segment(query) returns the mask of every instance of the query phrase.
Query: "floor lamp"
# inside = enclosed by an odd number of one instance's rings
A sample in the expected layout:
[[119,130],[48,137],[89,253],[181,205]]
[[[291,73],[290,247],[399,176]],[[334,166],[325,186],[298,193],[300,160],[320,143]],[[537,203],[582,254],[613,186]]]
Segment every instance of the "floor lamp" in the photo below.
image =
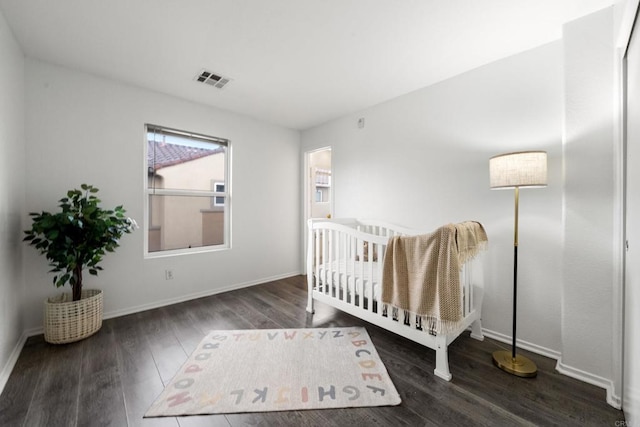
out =
[[537,368],[534,362],[523,356],[516,354],[517,271],[518,259],[518,214],[519,188],[545,187],[547,183],[547,154],[543,151],[525,151],[498,155],[490,158],[490,189],[515,189],[514,259],[513,284],[512,348],[510,352],[501,350],[493,353],[493,363],[502,370],[520,377],[534,377],[537,373]]

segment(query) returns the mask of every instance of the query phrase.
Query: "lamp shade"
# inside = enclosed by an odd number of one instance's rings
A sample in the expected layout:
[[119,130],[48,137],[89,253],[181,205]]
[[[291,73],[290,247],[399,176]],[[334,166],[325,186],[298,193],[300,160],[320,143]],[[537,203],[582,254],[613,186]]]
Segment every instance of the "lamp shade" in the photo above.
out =
[[505,189],[519,187],[543,187],[547,185],[547,153],[543,151],[525,151],[498,155],[490,158],[490,187],[493,189]]

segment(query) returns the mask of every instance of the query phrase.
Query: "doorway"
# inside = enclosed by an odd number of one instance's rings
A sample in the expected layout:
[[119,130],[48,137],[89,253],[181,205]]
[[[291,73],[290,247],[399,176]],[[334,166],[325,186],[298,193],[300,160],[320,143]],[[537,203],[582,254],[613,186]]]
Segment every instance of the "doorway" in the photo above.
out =
[[333,191],[332,168],[331,163],[332,157],[331,147],[307,152],[307,168],[306,215],[305,219],[316,218],[330,218],[333,213]]
[[[331,146],[305,152],[304,165],[305,170],[304,177],[304,220],[302,225],[303,247],[306,253],[308,238],[308,228],[307,223],[310,218],[329,218],[333,217],[334,184],[332,177],[332,155]],[[303,274],[306,274],[306,257],[303,257],[303,264],[302,268]]]

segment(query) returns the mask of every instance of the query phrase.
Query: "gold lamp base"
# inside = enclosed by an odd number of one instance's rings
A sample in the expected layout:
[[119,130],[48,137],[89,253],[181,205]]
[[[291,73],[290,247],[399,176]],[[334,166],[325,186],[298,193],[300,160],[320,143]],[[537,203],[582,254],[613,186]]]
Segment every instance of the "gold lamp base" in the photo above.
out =
[[516,355],[515,360],[512,356],[512,351],[495,351],[493,354],[493,363],[499,368],[511,374],[522,377],[535,377],[537,374],[537,368],[534,362],[525,357],[520,355]]

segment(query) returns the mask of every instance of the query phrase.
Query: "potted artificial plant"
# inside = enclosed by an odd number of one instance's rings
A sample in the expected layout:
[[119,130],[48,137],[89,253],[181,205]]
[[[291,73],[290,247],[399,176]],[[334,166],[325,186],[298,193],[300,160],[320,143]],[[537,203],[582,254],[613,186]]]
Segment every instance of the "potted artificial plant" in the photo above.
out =
[[102,268],[99,264],[107,252],[113,252],[119,245],[119,240],[124,233],[130,233],[137,225],[134,220],[125,216],[125,209],[120,205],[111,210],[102,208],[96,195],[98,188],[82,183],[81,190],[75,189],[67,192],[67,196],[59,200],[59,212],[30,213],[32,220],[31,228],[25,231],[24,241],[33,246],[48,260],[54,274],[53,283],[57,288],[69,283],[72,289],[71,295],[67,293],[45,300],[44,327],[45,341],[52,343],[66,343],[80,340],[97,332],[102,325],[102,290],[83,289],[83,272],[86,268],[90,274],[97,275]]

